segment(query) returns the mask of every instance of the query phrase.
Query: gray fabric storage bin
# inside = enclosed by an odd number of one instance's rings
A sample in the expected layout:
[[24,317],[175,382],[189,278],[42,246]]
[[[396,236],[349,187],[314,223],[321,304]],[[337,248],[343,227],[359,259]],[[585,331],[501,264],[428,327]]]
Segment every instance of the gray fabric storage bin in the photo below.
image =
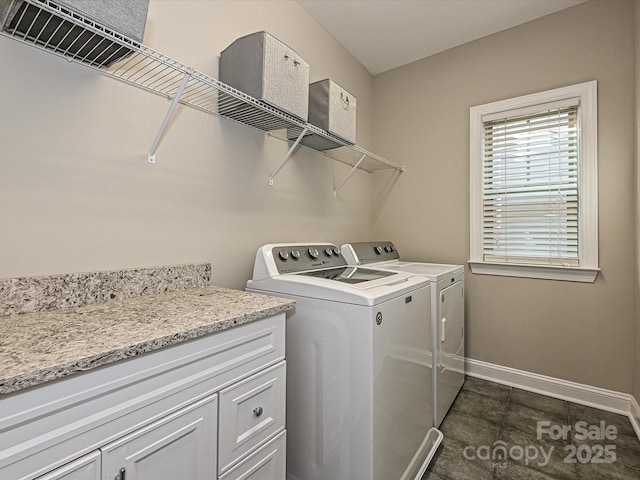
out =
[[149,0],[111,0],[107,1],[85,0],[55,0],[55,3],[67,7],[100,24],[131,39],[141,43],[143,40],[145,30]]
[[[308,122],[333,135],[337,136],[347,144],[356,144],[356,98],[331,79],[325,79],[309,84],[309,109]],[[343,145],[322,136],[313,133],[305,135],[299,143],[317,150],[326,150],[341,147]],[[288,128],[287,133],[288,140],[294,140],[299,136],[301,129],[297,128]]]
[[[0,0],[0,20],[4,20],[3,29],[16,36],[37,36],[39,44],[47,44],[47,48],[98,66],[108,66],[129,55],[132,50],[94,35],[91,31],[81,29],[71,23],[42,10],[36,5],[18,1],[12,5],[11,0]],[[105,2],[94,0],[57,0],[52,2],[70,12],[78,14],[87,19],[116,33],[121,34],[139,44],[143,40],[147,16],[149,0],[112,0]]]
[[356,98],[331,79],[325,79],[309,84],[309,109],[308,122],[342,139],[347,143],[356,144]]
[[[295,116],[303,121],[307,121],[309,81],[309,65],[299,54],[269,33],[262,31],[239,38],[221,52],[219,72],[220,81],[276,108]],[[225,115],[233,117],[233,110],[219,112]]]

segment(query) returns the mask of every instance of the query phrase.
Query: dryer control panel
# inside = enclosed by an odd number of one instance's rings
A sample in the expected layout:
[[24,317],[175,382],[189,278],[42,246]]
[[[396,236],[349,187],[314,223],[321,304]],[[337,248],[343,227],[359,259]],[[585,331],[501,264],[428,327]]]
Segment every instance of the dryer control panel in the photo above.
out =
[[386,261],[399,260],[399,255],[395,246],[391,241],[375,241],[373,242],[359,242],[347,244],[343,246],[343,254],[350,264],[359,265],[364,265]]
[[347,262],[342,255],[340,250],[336,245],[330,244],[286,244],[288,245],[274,246],[272,249],[272,256],[279,274],[292,273],[317,269],[346,266]]

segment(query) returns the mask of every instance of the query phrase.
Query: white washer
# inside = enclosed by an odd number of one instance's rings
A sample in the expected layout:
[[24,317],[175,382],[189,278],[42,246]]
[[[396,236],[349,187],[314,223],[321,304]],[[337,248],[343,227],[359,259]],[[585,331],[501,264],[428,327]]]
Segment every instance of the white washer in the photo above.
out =
[[431,338],[428,329],[423,328],[428,319],[431,299],[430,282],[423,277],[409,274],[349,266],[335,244],[272,244],[261,247],[257,252],[252,280],[247,282],[247,290],[295,299],[296,305],[286,324],[287,388],[287,479],[295,480],[420,480],[442,439],[442,434],[434,428],[430,412],[432,405],[430,359]]
[[387,269],[399,272],[406,272],[424,276],[431,281],[431,329],[433,342],[433,392],[434,426],[439,427],[457,395],[464,382],[465,343],[464,338],[464,267],[460,265],[437,264],[401,261],[395,245],[391,242],[378,241],[380,242],[361,242],[342,245],[342,254],[350,265],[365,265],[379,269]]

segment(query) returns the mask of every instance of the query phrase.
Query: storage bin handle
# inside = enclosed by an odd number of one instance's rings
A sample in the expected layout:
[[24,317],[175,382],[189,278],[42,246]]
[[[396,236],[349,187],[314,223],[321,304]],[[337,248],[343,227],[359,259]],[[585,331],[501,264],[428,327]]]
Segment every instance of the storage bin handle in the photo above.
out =
[[349,98],[349,96],[344,94],[344,92],[341,92],[340,95],[341,102],[342,102],[345,109],[348,109],[350,101]]
[[[294,66],[296,66],[300,65],[300,62],[295,59],[293,59]],[[286,60],[288,60],[290,58],[288,54],[284,54],[285,61]]]

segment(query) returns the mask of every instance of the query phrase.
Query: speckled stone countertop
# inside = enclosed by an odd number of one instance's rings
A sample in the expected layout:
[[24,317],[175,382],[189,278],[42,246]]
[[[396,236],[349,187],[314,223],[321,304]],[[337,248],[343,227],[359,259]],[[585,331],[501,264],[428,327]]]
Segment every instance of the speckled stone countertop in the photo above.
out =
[[274,315],[293,308],[295,301],[217,287],[203,287],[177,292],[172,292],[56,310],[0,317],[0,394],[6,394],[117,361]]

